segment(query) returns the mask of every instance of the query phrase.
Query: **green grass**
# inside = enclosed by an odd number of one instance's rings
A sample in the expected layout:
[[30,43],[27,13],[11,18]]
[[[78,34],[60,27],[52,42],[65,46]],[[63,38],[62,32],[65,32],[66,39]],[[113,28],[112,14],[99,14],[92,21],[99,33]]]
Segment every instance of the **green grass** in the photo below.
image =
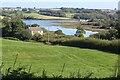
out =
[[61,46],[57,45],[56,46],[41,44],[43,43],[27,42],[17,41],[2,39],[3,51],[3,61],[4,65],[3,72],[5,72],[5,69],[8,67],[12,66],[13,62],[14,62],[15,56],[16,54],[20,54],[18,56],[17,64],[18,66],[20,62],[20,65],[28,65],[28,66],[32,64],[32,68],[31,71],[34,72],[38,72],[39,75],[41,73],[43,68],[47,70],[47,74],[49,75],[56,74],[54,75],[60,74],[60,72],[64,63],[66,64],[65,67],[63,74],[65,76],[69,76],[71,72],[73,72],[77,73],[77,72],[80,68],[80,73],[82,73],[82,75],[88,74],[85,72],[91,72],[95,73],[91,76],[94,77],[108,77],[112,75],[113,75],[114,69],[115,64],[117,60],[117,55],[108,53],[107,52],[97,51],[99,50],[84,49],[72,47]]
[[68,18],[72,18],[73,17],[75,13],[66,13],[66,17]]
[[2,22],[0,22],[0,28],[2,28]]
[[57,17],[51,16],[41,15],[37,13],[23,13],[24,16],[27,16],[39,19],[70,19],[68,18],[61,17]]

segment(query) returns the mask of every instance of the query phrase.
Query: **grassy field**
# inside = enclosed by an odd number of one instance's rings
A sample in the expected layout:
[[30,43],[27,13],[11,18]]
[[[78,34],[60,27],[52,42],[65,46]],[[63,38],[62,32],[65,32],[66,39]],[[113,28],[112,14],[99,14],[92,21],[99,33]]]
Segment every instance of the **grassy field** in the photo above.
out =
[[65,20],[70,18],[58,17],[50,16],[42,15],[35,13],[23,13],[24,16],[27,16],[39,19],[65,19]]
[[58,73],[59,75],[62,69],[63,64],[65,63],[65,67],[63,73],[64,76],[69,76],[71,72],[77,74],[77,71],[81,70],[80,71],[81,74],[84,75],[89,74],[86,72],[91,72],[95,73],[91,76],[94,77],[108,77],[112,75],[113,75],[114,69],[115,64],[117,60],[117,55],[108,53],[107,52],[97,51],[99,50],[83,49],[79,48],[62,46],[56,45],[55,46],[42,44],[43,43],[31,42],[27,42],[17,41],[2,39],[3,51],[3,63],[4,65],[3,72],[5,72],[5,69],[13,65],[15,59],[15,55],[18,54],[17,65],[25,65],[28,69],[31,64],[32,64],[32,68],[31,71],[34,72],[38,72],[38,74],[41,74],[42,70],[45,69],[47,70],[47,74],[51,76],[53,74],[57,75]]
[[75,13],[65,13],[66,15],[66,17],[71,18],[73,17]]
[[0,29],[2,26],[2,22],[0,22]]

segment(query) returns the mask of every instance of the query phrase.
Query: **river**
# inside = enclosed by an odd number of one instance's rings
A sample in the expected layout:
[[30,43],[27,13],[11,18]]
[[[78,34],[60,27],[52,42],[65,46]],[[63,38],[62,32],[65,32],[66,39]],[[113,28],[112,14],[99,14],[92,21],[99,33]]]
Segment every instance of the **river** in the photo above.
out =
[[[53,26],[52,24],[56,22],[72,22],[75,20],[23,20],[27,25],[36,24],[37,24],[46,29],[50,31],[55,31],[59,29],[63,31],[64,34],[69,35],[74,35],[75,34],[77,29],[69,28],[65,28],[62,26]],[[84,34],[84,37],[90,37],[88,36],[96,33],[98,32],[96,32],[85,30],[86,32],[86,34]]]

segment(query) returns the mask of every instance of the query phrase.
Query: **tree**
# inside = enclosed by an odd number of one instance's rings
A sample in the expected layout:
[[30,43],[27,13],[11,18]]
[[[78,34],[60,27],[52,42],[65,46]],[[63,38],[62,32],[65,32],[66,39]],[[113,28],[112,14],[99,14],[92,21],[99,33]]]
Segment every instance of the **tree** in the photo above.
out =
[[41,41],[42,37],[43,36],[38,33],[35,33],[32,38],[33,40],[37,41]]
[[25,23],[20,19],[19,18],[15,18],[13,19],[12,19],[6,23],[5,27],[2,28],[3,36],[4,37],[13,37],[18,38],[23,40],[28,39],[29,36],[30,38],[30,34],[25,31],[27,27]]
[[32,24],[31,27],[38,27],[40,25],[36,24]]
[[84,37],[84,35],[82,35],[86,33],[82,26],[81,27],[81,23],[80,21],[78,28],[77,26],[77,30],[75,36],[79,37],[83,36],[81,37]]
[[22,32],[15,37],[19,38],[21,40],[30,40],[32,36],[31,33],[27,32],[29,31],[24,30],[22,31],[20,31]]
[[60,35],[64,35],[65,34],[61,31],[63,30],[58,30],[53,33]]
[[15,35],[20,33],[22,30],[22,29],[26,29],[26,25],[21,19],[17,18],[13,19],[7,23],[5,27],[5,31],[11,34],[10,36],[15,36]]

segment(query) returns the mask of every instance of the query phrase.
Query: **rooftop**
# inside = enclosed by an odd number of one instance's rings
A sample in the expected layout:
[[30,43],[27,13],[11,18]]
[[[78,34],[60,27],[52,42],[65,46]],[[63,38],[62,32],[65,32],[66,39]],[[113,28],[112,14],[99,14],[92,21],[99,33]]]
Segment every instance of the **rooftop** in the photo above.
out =
[[39,27],[30,27],[28,28],[32,31],[40,31],[43,30]]

